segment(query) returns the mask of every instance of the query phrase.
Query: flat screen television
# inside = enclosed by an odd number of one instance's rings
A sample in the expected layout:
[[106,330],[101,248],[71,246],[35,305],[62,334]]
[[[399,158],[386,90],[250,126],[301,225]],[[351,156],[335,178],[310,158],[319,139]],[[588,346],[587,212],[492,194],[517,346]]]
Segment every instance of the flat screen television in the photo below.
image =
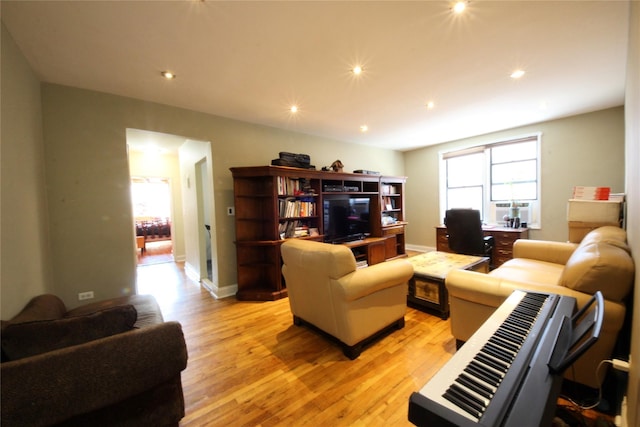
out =
[[323,200],[323,209],[324,241],[332,243],[340,243],[366,238],[370,233],[370,198],[351,195],[326,195]]

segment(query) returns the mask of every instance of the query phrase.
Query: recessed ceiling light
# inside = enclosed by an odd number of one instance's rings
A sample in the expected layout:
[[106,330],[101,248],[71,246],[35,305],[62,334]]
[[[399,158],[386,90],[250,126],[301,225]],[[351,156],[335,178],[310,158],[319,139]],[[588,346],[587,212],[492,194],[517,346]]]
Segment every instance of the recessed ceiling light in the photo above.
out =
[[291,113],[295,113],[298,112],[298,106],[296,105],[292,105],[290,108]]
[[358,75],[360,75],[361,74],[363,70],[361,66],[359,65],[355,65],[352,70],[353,74]]
[[164,77],[169,80],[177,78],[175,77],[177,76],[173,73],[169,71],[162,71],[161,74]]
[[432,101],[428,101],[426,105],[427,109],[433,109],[435,106],[434,102]]
[[453,12],[457,14],[459,14],[463,12],[466,8],[467,4],[467,1],[459,1],[455,2],[452,8]]
[[520,69],[516,70],[509,76],[514,79],[518,79],[522,77],[525,73],[525,71]]
[[360,131],[363,132],[363,133],[368,131],[368,126],[366,125],[361,125],[360,127]]

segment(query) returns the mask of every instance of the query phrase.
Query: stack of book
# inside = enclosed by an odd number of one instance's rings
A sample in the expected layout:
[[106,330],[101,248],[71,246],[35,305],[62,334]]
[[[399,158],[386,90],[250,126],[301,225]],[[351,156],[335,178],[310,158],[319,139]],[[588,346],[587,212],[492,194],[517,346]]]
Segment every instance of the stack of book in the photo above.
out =
[[573,190],[573,194],[572,199],[577,200],[609,200],[610,191],[610,187],[597,187],[579,186],[575,186]]
[[309,225],[297,220],[293,220],[291,221],[285,221],[279,224],[279,232],[281,239],[290,238],[305,237],[310,235]]
[[279,199],[279,218],[302,217],[308,217],[316,215],[316,203],[312,201],[307,201],[302,199],[289,198],[285,199]]

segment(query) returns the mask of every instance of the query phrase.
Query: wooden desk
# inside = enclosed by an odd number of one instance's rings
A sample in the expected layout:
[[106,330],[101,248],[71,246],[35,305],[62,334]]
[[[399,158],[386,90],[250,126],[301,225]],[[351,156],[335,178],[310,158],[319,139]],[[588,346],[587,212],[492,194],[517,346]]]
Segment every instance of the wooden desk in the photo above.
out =
[[449,307],[448,294],[445,284],[447,273],[454,269],[462,269],[487,273],[489,269],[489,258],[464,255],[434,251],[408,258],[414,269],[414,274],[409,283],[407,302],[412,307],[435,314],[446,320],[449,316]]
[[[483,231],[485,236],[493,236],[495,241],[494,249],[492,255],[494,266],[498,267],[508,260],[513,258],[513,243],[518,239],[529,239],[529,228],[513,228],[497,226],[484,226]],[[437,251],[446,252],[452,252],[449,248],[448,243],[448,239],[446,231],[446,226],[443,225],[436,227],[436,247]]]

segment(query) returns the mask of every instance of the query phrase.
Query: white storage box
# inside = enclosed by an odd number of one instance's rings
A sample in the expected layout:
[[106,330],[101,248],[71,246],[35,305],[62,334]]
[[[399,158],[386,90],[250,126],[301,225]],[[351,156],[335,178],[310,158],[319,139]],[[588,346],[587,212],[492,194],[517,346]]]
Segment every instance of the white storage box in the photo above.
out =
[[570,199],[568,203],[567,214],[567,220],[572,221],[598,223],[596,222],[613,223],[618,223],[620,217],[621,203],[618,201],[606,201],[580,200]]
[[620,226],[620,220],[621,202],[617,201],[602,201],[578,200],[570,199],[568,205],[567,213],[569,232],[569,242],[580,243],[586,234],[592,230],[606,225]]

